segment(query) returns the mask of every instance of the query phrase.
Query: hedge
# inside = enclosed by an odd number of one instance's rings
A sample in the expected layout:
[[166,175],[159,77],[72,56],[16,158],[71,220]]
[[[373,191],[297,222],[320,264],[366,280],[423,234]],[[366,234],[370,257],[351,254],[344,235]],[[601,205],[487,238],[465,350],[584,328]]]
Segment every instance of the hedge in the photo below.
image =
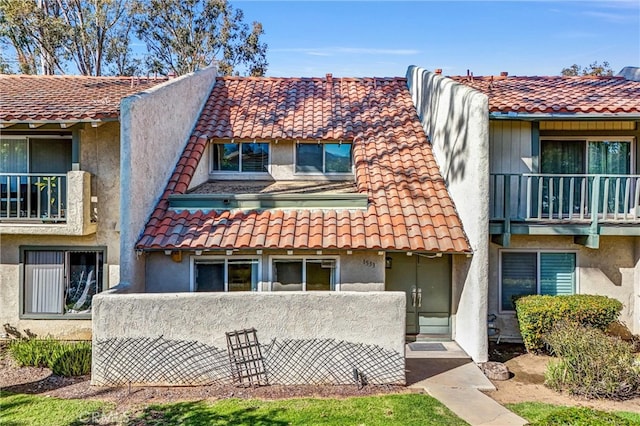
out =
[[563,321],[597,328],[604,331],[612,322],[616,321],[622,309],[622,302],[605,296],[580,294],[578,295],[563,295],[557,296],[535,295],[521,297],[515,301],[516,311],[521,334],[526,348],[529,352],[545,352],[544,336],[550,331],[556,322]]

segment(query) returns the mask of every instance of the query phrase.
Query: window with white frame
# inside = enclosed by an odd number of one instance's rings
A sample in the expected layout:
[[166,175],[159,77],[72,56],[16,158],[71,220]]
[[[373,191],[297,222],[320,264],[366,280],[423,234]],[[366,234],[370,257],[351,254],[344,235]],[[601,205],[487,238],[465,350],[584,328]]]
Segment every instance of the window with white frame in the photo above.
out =
[[351,143],[296,143],[295,154],[296,161],[295,170],[296,173],[352,173],[352,168]]
[[90,314],[92,307],[92,297],[103,290],[104,286],[103,273],[104,250],[68,249],[64,250],[50,249],[24,249],[23,254],[24,273],[23,292],[23,315],[59,315],[67,317],[80,314]]
[[329,258],[277,258],[272,260],[271,291],[331,291],[336,290],[336,285],[338,281],[338,276],[337,259]]
[[211,150],[212,152],[211,157],[212,165],[211,169],[213,173],[223,172],[268,173],[269,155],[269,144],[256,142],[242,142],[240,143],[211,143]]
[[252,258],[211,258],[195,260],[193,269],[194,277],[192,289],[197,292],[222,292],[245,291],[257,291],[259,280],[259,260]]
[[537,294],[546,295],[557,295],[574,294],[576,290],[576,252],[534,251],[522,251],[502,250],[500,257],[500,311],[515,311],[514,300],[520,296]]

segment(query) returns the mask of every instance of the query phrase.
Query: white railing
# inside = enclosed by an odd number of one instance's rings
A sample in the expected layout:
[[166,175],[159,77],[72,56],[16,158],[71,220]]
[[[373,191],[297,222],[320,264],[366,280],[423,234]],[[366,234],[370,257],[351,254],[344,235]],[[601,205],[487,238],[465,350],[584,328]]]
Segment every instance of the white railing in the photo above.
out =
[[0,221],[31,221],[36,220],[41,221],[66,222],[67,188],[67,174],[0,173]]
[[640,175],[597,175],[551,174],[507,174],[495,173],[490,175],[490,210],[491,220],[558,222],[594,222],[629,223],[640,222]]

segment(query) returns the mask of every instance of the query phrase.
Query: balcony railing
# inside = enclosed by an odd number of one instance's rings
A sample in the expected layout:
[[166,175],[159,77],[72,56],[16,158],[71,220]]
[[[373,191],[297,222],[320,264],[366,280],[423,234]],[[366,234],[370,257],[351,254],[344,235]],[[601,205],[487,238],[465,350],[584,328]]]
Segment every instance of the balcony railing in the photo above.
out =
[[491,220],[554,222],[578,223],[583,222],[600,223],[640,223],[640,175],[581,175],[559,174],[503,174],[495,173],[490,175],[490,210]]
[[66,222],[67,192],[67,174],[62,174],[4,173],[0,173],[0,221],[29,221]]

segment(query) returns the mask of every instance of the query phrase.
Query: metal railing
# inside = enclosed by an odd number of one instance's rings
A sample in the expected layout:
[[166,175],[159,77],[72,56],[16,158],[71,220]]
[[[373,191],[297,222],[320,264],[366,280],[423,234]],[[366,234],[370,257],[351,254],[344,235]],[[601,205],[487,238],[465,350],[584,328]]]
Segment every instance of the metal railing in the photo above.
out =
[[550,174],[515,174],[494,173],[490,175],[490,220],[557,222],[594,222],[629,223],[640,222],[640,175]]
[[62,222],[66,221],[67,187],[67,174],[57,174],[49,173],[45,174],[23,173],[0,173],[0,221],[31,221],[36,220],[41,221]]

